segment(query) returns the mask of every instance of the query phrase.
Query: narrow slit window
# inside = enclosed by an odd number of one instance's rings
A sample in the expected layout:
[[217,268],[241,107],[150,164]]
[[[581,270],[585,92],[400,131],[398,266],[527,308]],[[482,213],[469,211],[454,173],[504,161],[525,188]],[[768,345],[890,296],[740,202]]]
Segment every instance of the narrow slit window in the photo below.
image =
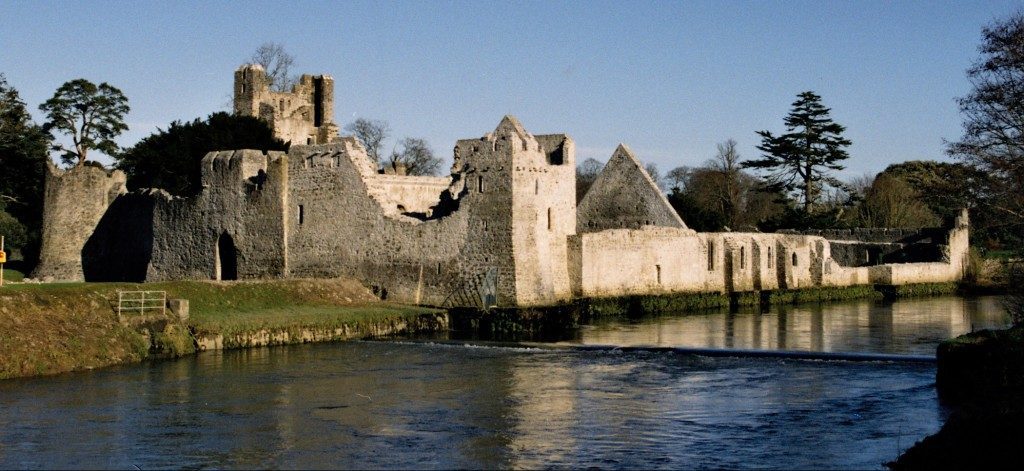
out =
[[304,223],[304,206],[302,205],[298,205],[298,224],[301,225]]
[[538,195],[539,193],[539,179],[537,180],[535,180],[535,195]]
[[768,246],[767,252],[768,255],[767,260],[767,266],[770,270],[773,266],[772,248]]
[[478,192],[483,193],[484,191],[484,187],[483,178],[482,176],[478,176]]
[[661,273],[662,275],[661,267],[660,265],[656,265],[656,275],[657,283],[660,284],[662,283],[662,278]]
[[741,247],[740,250],[740,269],[745,269],[745,247]]
[[441,273],[441,269],[442,269],[440,261],[437,265],[436,272],[439,276]]
[[707,267],[708,271],[713,271],[715,268],[715,247],[713,242],[709,242],[708,247],[708,254]]
[[798,266],[798,258],[796,253],[793,253],[792,256],[792,266]]
[[553,217],[551,208],[547,208],[547,226],[548,230],[551,230],[553,226]]

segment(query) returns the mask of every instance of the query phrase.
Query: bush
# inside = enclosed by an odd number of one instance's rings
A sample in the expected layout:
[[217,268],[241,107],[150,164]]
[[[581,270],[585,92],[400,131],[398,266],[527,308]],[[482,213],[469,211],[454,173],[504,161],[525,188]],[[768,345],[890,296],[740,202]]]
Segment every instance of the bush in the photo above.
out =
[[1024,260],[1007,263],[1006,270],[1008,294],[1004,299],[1003,303],[1005,308],[1010,315],[1014,326],[1020,326],[1024,325]]

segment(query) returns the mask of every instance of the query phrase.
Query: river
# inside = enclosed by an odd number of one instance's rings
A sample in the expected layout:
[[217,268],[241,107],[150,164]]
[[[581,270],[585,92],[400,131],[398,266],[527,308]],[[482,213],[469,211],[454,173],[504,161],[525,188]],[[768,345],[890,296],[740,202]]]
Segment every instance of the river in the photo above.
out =
[[544,349],[416,340],[351,342],[211,352],[183,359],[45,377],[0,381],[0,468],[522,468],[561,467],[644,468],[877,468],[923,437],[938,430],[947,413],[935,397],[933,363],[818,361],[684,355],[669,351],[578,350],[570,345],[640,345],[932,355],[937,341],[975,329],[1001,326],[1008,322],[996,299],[944,297],[887,303],[870,301],[778,308],[762,314],[721,312],[598,322]]

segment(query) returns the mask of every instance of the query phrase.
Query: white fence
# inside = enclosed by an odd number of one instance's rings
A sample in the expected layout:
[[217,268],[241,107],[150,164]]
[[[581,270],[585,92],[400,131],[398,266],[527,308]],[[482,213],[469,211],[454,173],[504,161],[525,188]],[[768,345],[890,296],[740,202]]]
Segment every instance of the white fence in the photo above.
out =
[[166,291],[118,291],[118,299],[117,312],[119,320],[123,321],[129,316],[135,317],[156,316],[165,316],[166,312],[167,298]]

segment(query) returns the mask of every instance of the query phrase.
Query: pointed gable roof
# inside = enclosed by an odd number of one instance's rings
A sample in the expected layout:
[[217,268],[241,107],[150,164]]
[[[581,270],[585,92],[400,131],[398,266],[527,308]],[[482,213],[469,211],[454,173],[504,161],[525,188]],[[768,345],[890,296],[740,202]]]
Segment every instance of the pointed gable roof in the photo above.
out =
[[623,228],[639,228],[646,225],[681,228],[686,228],[685,224],[631,150],[625,144],[620,144],[581,201],[577,209],[577,232],[581,233]]
[[518,119],[511,115],[505,115],[494,131],[494,136],[509,136],[513,134],[517,135],[521,140],[527,140],[528,134]]

